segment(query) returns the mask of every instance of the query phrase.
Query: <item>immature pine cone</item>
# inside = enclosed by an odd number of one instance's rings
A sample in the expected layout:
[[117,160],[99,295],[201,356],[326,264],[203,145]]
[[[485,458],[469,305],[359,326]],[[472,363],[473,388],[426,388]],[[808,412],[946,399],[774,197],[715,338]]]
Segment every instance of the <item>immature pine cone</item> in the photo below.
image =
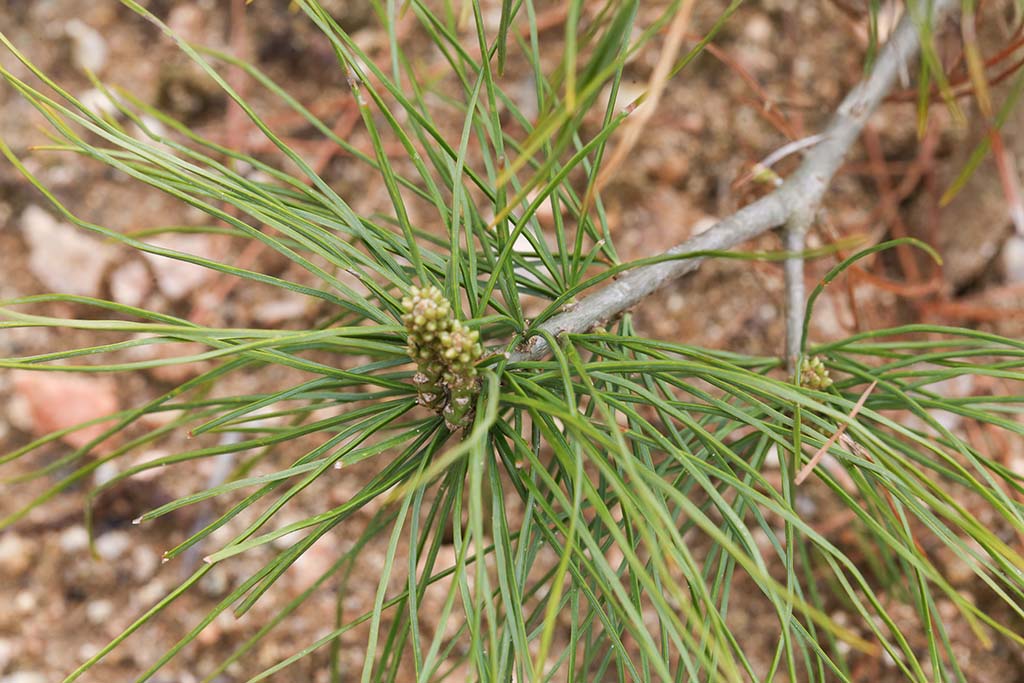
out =
[[818,390],[822,390],[826,389],[832,385],[833,381],[830,376],[827,368],[824,364],[820,356],[814,356],[809,358],[805,358],[801,366],[800,381],[800,385],[804,387]]
[[447,396],[442,381],[446,366],[444,359],[440,357],[438,342],[439,335],[446,334],[453,321],[450,304],[436,287],[432,286],[421,289],[414,286],[410,289],[410,296],[402,300],[404,312],[402,319],[408,331],[407,350],[410,357],[417,365],[417,372],[414,377],[420,404],[440,412],[445,407]]
[[421,404],[443,414],[450,430],[465,427],[471,422],[474,401],[479,389],[475,365],[483,354],[479,340],[479,333],[454,318],[451,306],[436,286],[421,287],[410,288],[410,296],[402,300],[404,312],[402,319],[408,331],[408,354],[417,363],[417,372],[414,377]]
[[444,357],[448,365],[443,377],[450,393],[450,400],[443,412],[446,422],[450,429],[466,424],[471,416],[474,399],[479,389],[475,364],[482,355],[482,348],[479,342],[479,332],[468,328],[459,321],[454,320],[450,331],[442,334],[440,339]]

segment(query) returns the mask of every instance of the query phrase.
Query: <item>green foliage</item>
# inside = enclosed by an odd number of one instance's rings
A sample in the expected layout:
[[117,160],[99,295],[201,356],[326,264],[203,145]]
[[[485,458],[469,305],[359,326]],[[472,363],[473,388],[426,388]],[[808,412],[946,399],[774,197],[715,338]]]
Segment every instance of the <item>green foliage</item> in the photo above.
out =
[[[637,25],[638,1],[608,0],[584,31],[569,23],[563,60],[546,74],[534,5],[503,1],[497,35],[487,36],[477,3],[467,3],[477,44],[468,45],[451,8],[437,13],[418,0],[376,4],[390,46],[391,71],[384,70],[314,1],[296,3],[329,41],[359,106],[374,154],[361,153],[256,67],[171,37],[242,109],[296,173],[208,140],[124,92],[110,98],[119,116],[98,115],[42,73],[1,34],[0,39],[42,86],[2,69],[0,75],[48,121],[53,149],[93,159],[199,209],[234,236],[258,240],[305,272],[289,280],[171,250],[85,221],[56,199],[2,140],[0,150],[69,221],[125,245],[326,302],[333,312],[313,330],[212,329],[163,313],[80,297],[47,294],[3,303],[0,327],[52,327],[115,335],[119,341],[1,361],[0,367],[69,372],[127,372],[176,363],[210,361],[209,370],[116,416],[99,437],[32,475],[56,479],[44,494],[2,522],[10,525],[88,477],[105,462],[121,459],[174,433],[242,435],[131,466],[90,492],[92,497],[138,473],[233,453],[240,458],[230,480],[142,514],[140,524],[201,501],[222,501],[212,521],[165,554],[172,561],[225,527],[235,532],[200,568],[67,678],[77,680],[211,572],[243,553],[269,558],[138,677],[153,677],[223,611],[244,615],[317,540],[335,533],[353,539],[353,546],[215,669],[196,673],[211,681],[234,662],[246,662],[261,641],[317,591],[336,591],[340,616],[329,632],[249,680],[264,680],[322,647],[336,655],[341,638],[357,628],[368,629],[362,681],[393,681],[410,665],[419,681],[439,680],[465,662],[478,680],[812,680],[851,680],[850,653],[886,654],[909,681],[964,681],[948,632],[954,619],[969,623],[983,643],[999,637],[1019,648],[1024,610],[1024,557],[1008,538],[1024,532],[1021,476],[947,427],[942,412],[1021,439],[1022,395],[946,397],[936,385],[965,375],[998,378],[1017,391],[1024,376],[1024,342],[969,330],[920,325],[877,331],[807,349],[813,381],[789,382],[777,361],[637,337],[628,315],[604,331],[549,337],[552,358],[511,363],[506,354],[525,343],[576,294],[621,272],[599,195],[588,212],[581,200],[594,181],[609,137],[626,115],[614,106],[626,63],[669,20],[674,4],[648,26]],[[233,90],[217,69],[233,65],[380,178],[393,205],[389,215],[360,215]],[[794,479],[807,455],[827,443],[841,424],[849,437],[832,444],[814,475],[844,511],[866,552],[860,560],[801,511]],[[319,503],[309,492],[330,471],[365,461],[377,467],[346,502],[284,524],[279,512]],[[360,553],[373,541],[386,546],[372,609],[354,616],[341,609],[347,578]],[[425,78],[395,32],[402,12],[409,12],[450,66],[449,79]],[[305,378],[274,393],[226,395],[210,390],[235,375],[263,372],[272,365],[292,369]],[[959,555],[992,597],[983,608],[943,576],[935,547]],[[536,115],[526,114],[501,80],[501,70],[518,58],[534,71]],[[752,609],[772,616],[778,645],[760,660],[735,614]],[[132,360],[124,351],[186,340],[207,350],[185,357]],[[60,437],[58,432],[2,456],[0,465],[22,458]],[[52,301],[75,305],[73,320],[40,314]],[[442,613],[422,614],[425,594],[444,590]],[[95,447],[130,429],[135,436],[89,458]],[[604,111],[599,129],[584,134],[583,115]],[[549,203],[555,228],[545,233],[536,212]],[[384,140],[396,141],[407,154],[399,164],[385,151]],[[277,448],[300,444],[303,454],[285,463]],[[523,298],[542,300],[540,313],[526,319]],[[156,412],[174,416],[159,428],[140,420]],[[878,382],[858,414],[849,417],[865,387]],[[407,209],[414,201],[430,219],[419,225]],[[366,528],[356,527],[357,513],[378,508]],[[441,565],[440,549],[450,542],[455,564]],[[830,616],[839,609],[858,621],[841,625]],[[171,34],[139,4],[124,3]],[[424,615],[437,625],[431,636],[419,630]]]

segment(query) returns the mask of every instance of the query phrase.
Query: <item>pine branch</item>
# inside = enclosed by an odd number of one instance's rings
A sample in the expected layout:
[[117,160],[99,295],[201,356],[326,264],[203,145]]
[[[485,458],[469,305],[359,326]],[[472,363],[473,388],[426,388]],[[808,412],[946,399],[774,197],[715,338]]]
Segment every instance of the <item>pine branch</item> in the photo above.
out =
[[[880,54],[872,70],[844,99],[833,116],[820,142],[808,152],[798,170],[776,190],[716,223],[712,228],[670,249],[667,253],[676,254],[731,248],[767,231],[788,224],[806,229],[841,163],[867,121],[920,48],[918,21],[908,10]],[[643,266],[629,272],[607,287],[582,299],[574,308],[553,317],[535,329],[553,334],[584,332],[605,324],[670,282],[697,269],[704,259],[694,258]],[[538,335],[510,356],[510,362],[540,359],[551,350],[543,337]],[[931,4],[931,20],[938,21],[957,6],[957,0],[935,0]],[[797,307],[791,301],[787,319],[802,324],[802,297]],[[789,263],[790,279],[802,278],[802,268]],[[787,240],[787,249],[803,242],[795,228],[792,240]],[[787,345],[787,356],[794,354],[791,340]],[[790,328],[788,338],[799,340]]]

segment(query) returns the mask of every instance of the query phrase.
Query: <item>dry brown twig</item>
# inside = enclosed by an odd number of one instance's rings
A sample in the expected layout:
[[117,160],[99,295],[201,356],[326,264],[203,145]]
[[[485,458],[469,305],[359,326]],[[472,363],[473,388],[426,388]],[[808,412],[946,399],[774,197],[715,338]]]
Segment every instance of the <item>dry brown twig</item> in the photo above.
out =
[[[842,101],[824,132],[824,139],[807,153],[799,169],[776,190],[723,219],[706,231],[669,250],[670,255],[728,249],[775,228],[787,226],[786,249],[803,250],[803,236],[846,153],[858,138],[867,120],[890,91],[919,48],[918,28],[911,16],[905,16],[880,53],[871,72]],[[606,287],[581,299],[572,309],[552,317],[535,328],[554,335],[583,332],[602,326],[665,285],[697,269],[703,258],[690,258],[663,262],[633,269]],[[799,341],[804,309],[802,260],[792,259],[787,264],[787,359],[799,355]],[[541,336],[533,336],[528,343],[509,356],[512,363],[545,357],[551,349]],[[954,0],[935,0],[932,4],[932,21],[938,21],[960,4]]]

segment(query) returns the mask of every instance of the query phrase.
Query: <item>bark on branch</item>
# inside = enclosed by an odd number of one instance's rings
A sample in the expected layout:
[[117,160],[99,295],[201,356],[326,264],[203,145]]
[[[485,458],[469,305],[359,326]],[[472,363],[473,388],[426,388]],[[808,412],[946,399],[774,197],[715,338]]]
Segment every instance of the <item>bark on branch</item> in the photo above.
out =
[[[699,251],[729,249],[769,230],[785,225],[796,218],[813,216],[847,152],[859,136],[862,128],[919,49],[919,26],[908,10],[880,53],[870,73],[846,96],[833,115],[820,143],[809,151],[797,171],[774,192],[744,207],[706,231],[670,249],[668,253],[678,254]],[[613,319],[668,283],[697,269],[703,259],[694,259],[664,262],[631,270],[609,286],[585,297],[571,310],[552,317],[536,328],[553,334],[586,332]],[[546,356],[550,350],[543,337],[533,336],[525,346],[511,355],[510,362],[535,360]],[[959,0],[932,0],[930,19],[936,22],[957,6]]]

